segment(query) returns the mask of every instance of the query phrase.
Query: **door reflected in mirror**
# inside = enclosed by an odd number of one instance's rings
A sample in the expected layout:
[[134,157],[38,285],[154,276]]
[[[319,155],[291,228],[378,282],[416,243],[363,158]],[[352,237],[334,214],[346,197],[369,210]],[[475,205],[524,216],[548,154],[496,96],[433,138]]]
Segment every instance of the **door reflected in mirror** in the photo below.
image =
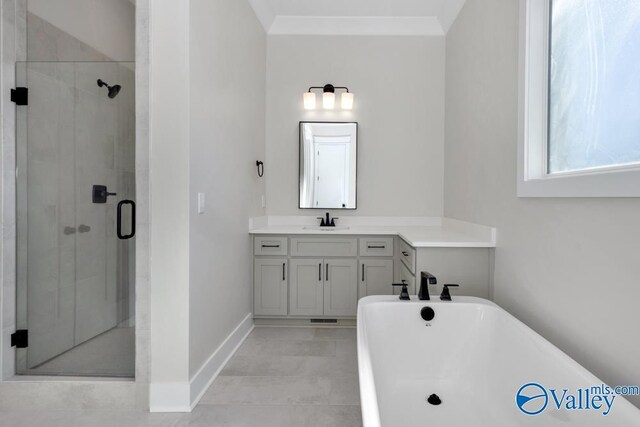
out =
[[357,167],[357,122],[342,123],[332,122],[300,122],[299,209],[356,209]]

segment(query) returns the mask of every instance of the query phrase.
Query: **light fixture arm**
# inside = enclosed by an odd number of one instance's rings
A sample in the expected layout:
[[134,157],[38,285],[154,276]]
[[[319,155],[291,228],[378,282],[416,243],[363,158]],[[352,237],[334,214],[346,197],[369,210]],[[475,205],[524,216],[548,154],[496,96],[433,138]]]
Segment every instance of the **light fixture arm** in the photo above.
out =
[[313,86],[309,87],[308,92],[312,92],[314,90],[318,90],[322,89],[323,91],[324,92],[333,93],[337,90],[344,90],[348,93],[350,92],[349,91],[348,87],[335,86],[331,84],[327,84],[323,86]]

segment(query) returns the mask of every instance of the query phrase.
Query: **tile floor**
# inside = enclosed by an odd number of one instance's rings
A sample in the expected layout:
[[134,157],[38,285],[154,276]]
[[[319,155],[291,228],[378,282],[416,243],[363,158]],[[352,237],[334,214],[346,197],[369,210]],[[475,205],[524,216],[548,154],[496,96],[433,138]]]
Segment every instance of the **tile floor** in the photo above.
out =
[[200,401],[199,409],[207,412],[207,417],[228,419],[228,426],[330,426],[349,427],[362,426],[360,413],[355,329],[285,328],[257,327],[250,335]]
[[59,411],[37,412],[0,412],[0,426],[20,427],[25,426],[100,426],[205,427],[356,427],[362,426],[359,402],[355,329],[319,328],[288,328],[256,327],[211,386],[191,414],[157,414],[121,412],[73,412]]

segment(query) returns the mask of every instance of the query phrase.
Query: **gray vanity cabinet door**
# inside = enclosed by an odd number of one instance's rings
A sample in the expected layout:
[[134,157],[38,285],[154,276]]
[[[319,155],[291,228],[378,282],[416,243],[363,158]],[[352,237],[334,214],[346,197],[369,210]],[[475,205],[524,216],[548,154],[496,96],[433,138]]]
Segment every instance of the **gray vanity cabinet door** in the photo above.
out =
[[321,316],[323,313],[323,280],[325,273],[323,259],[291,259],[290,263],[291,269],[291,277],[289,290],[290,306],[289,315],[311,316]]
[[324,308],[324,314],[327,316],[355,316],[356,314],[358,295],[358,287],[357,283],[358,277],[356,259],[325,259]]
[[287,283],[288,273],[287,269],[288,263],[286,258],[261,258],[254,261],[254,315],[275,315],[279,316],[287,314]]
[[367,259],[361,261],[360,265],[359,298],[372,295],[393,295],[393,259]]

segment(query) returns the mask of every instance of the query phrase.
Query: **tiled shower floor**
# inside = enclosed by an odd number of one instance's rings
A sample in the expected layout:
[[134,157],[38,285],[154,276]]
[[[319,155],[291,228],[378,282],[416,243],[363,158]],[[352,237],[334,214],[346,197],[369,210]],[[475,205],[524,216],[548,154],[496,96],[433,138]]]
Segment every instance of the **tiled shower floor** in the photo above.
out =
[[355,329],[319,328],[286,328],[256,327],[203,397],[191,414],[138,414],[123,412],[96,412],[38,411],[0,412],[0,426],[119,426],[126,426],[261,427],[361,427],[357,367],[356,340]]
[[135,327],[116,327],[28,371],[27,374],[40,375],[75,375],[82,376],[87,375],[100,376],[133,377],[135,373]]

